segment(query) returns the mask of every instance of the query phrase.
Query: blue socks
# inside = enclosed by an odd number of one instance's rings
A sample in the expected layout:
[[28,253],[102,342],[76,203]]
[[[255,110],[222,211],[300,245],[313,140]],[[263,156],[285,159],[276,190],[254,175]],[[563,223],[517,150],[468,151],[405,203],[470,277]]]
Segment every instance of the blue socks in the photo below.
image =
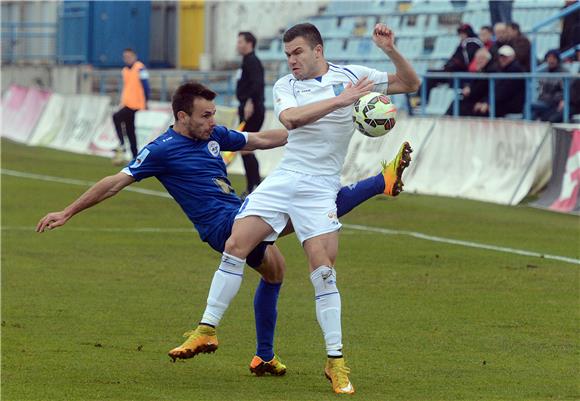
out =
[[272,360],[274,356],[273,346],[274,340],[274,333],[276,325],[277,315],[277,303],[279,292],[281,287],[281,283],[274,284],[268,283],[261,279],[255,293],[254,302],[255,322],[256,326],[257,344],[257,348],[256,355],[266,361]]
[[385,186],[384,178],[381,172],[378,175],[368,178],[348,186],[342,187],[338,193],[336,202],[337,206],[337,214],[339,218],[351,211],[351,210],[365,201],[375,196],[384,192]]

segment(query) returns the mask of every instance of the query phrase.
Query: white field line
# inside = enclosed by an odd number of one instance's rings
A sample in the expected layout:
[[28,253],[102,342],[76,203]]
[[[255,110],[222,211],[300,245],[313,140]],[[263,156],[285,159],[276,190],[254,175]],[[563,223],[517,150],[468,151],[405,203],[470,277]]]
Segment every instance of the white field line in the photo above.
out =
[[[580,265],[580,259],[531,251],[485,244],[429,235],[418,232],[402,230],[395,230],[361,225],[347,224],[343,224],[343,227],[353,230],[377,233],[387,235],[402,235],[429,241],[455,245],[472,248],[488,250],[524,256],[541,258],[560,261],[573,264]],[[87,187],[93,185],[94,182],[72,179],[51,176],[28,173],[5,169],[1,169],[2,174],[21,178],[25,178]],[[93,229],[87,229],[77,228],[78,232],[85,230],[90,231],[118,232],[143,230],[139,232],[191,232],[190,230],[184,229],[163,229],[159,228],[125,229],[115,228]],[[172,198],[169,194],[165,192],[129,187],[127,187],[123,190],[153,196]],[[33,227],[2,227],[2,230],[33,230]]]

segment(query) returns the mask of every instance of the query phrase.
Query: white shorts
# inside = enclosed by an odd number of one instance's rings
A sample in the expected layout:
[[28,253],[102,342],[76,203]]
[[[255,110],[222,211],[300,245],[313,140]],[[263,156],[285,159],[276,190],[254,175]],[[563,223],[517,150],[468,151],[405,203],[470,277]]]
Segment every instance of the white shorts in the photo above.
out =
[[336,196],[340,188],[340,181],[338,176],[315,176],[287,170],[277,169],[264,180],[255,191],[248,196],[242,205],[236,217],[238,219],[249,216],[259,216],[276,231],[264,241],[274,241],[286,226],[289,219],[291,219],[296,235],[301,243],[310,238],[327,233],[339,230],[341,226],[337,216]]

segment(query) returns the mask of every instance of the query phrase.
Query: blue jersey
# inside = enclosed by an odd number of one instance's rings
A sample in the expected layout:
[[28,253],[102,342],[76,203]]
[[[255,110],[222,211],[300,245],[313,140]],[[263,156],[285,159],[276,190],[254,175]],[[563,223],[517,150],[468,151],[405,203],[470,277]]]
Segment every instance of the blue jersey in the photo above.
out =
[[[241,205],[241,201],[235,193],[227,176],[226,167],[220,154],[221,150],[238,151],[248,143],[246,134],[217,125],[213,130],[208,140],[195,140],[177,133],[171,128],[142,149],[138,155],[123,171],[138,181],[154,175],[178,203],[188,217],[192,221],[202,240],[210,243],[214,248],[223,247],[224,238],[216,233],[227,226],[231,229],[233,218]],[[213,243],[218,236],[222,244]]]

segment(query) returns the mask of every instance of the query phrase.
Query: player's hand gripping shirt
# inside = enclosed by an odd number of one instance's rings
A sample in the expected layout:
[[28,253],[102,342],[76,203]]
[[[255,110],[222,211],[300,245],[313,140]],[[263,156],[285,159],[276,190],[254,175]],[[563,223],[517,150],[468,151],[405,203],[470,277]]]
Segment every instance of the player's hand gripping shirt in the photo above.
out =
[[212,132],[208,140],[195,140],[176,133],[172,128],[144,147],[135,159],[122,171],[139,181],[148,177],[155,176],[178,203],[195,226],[202,240],[206,239],[221,221],[228,218],[239,209],[241,202],[235,193],[227,176],[226,167],[220,154],[221,150],[238,151],[247,144],[247,134],[217,126]]
[[[288,143],[285,147],[285,153],[279,168],[315,175],[336,175],[340,174],[347,152],[348,146],[355,129],[352,119],[352,105],[339,109],[310,124],[289,131]],[[278,80],[274,86],[274,109],[278,119],[281,112],[289,108],[306,105],[328,99],[339,95],[348,83],[356,84],[360,79],[367,77],[376,84],[374,91],[386,93],[388,82],[388,74],[362,66],[353,65],[341,66],[329,63],[329,71],[319,78],[304,80],[296,80],[291,73]]]

